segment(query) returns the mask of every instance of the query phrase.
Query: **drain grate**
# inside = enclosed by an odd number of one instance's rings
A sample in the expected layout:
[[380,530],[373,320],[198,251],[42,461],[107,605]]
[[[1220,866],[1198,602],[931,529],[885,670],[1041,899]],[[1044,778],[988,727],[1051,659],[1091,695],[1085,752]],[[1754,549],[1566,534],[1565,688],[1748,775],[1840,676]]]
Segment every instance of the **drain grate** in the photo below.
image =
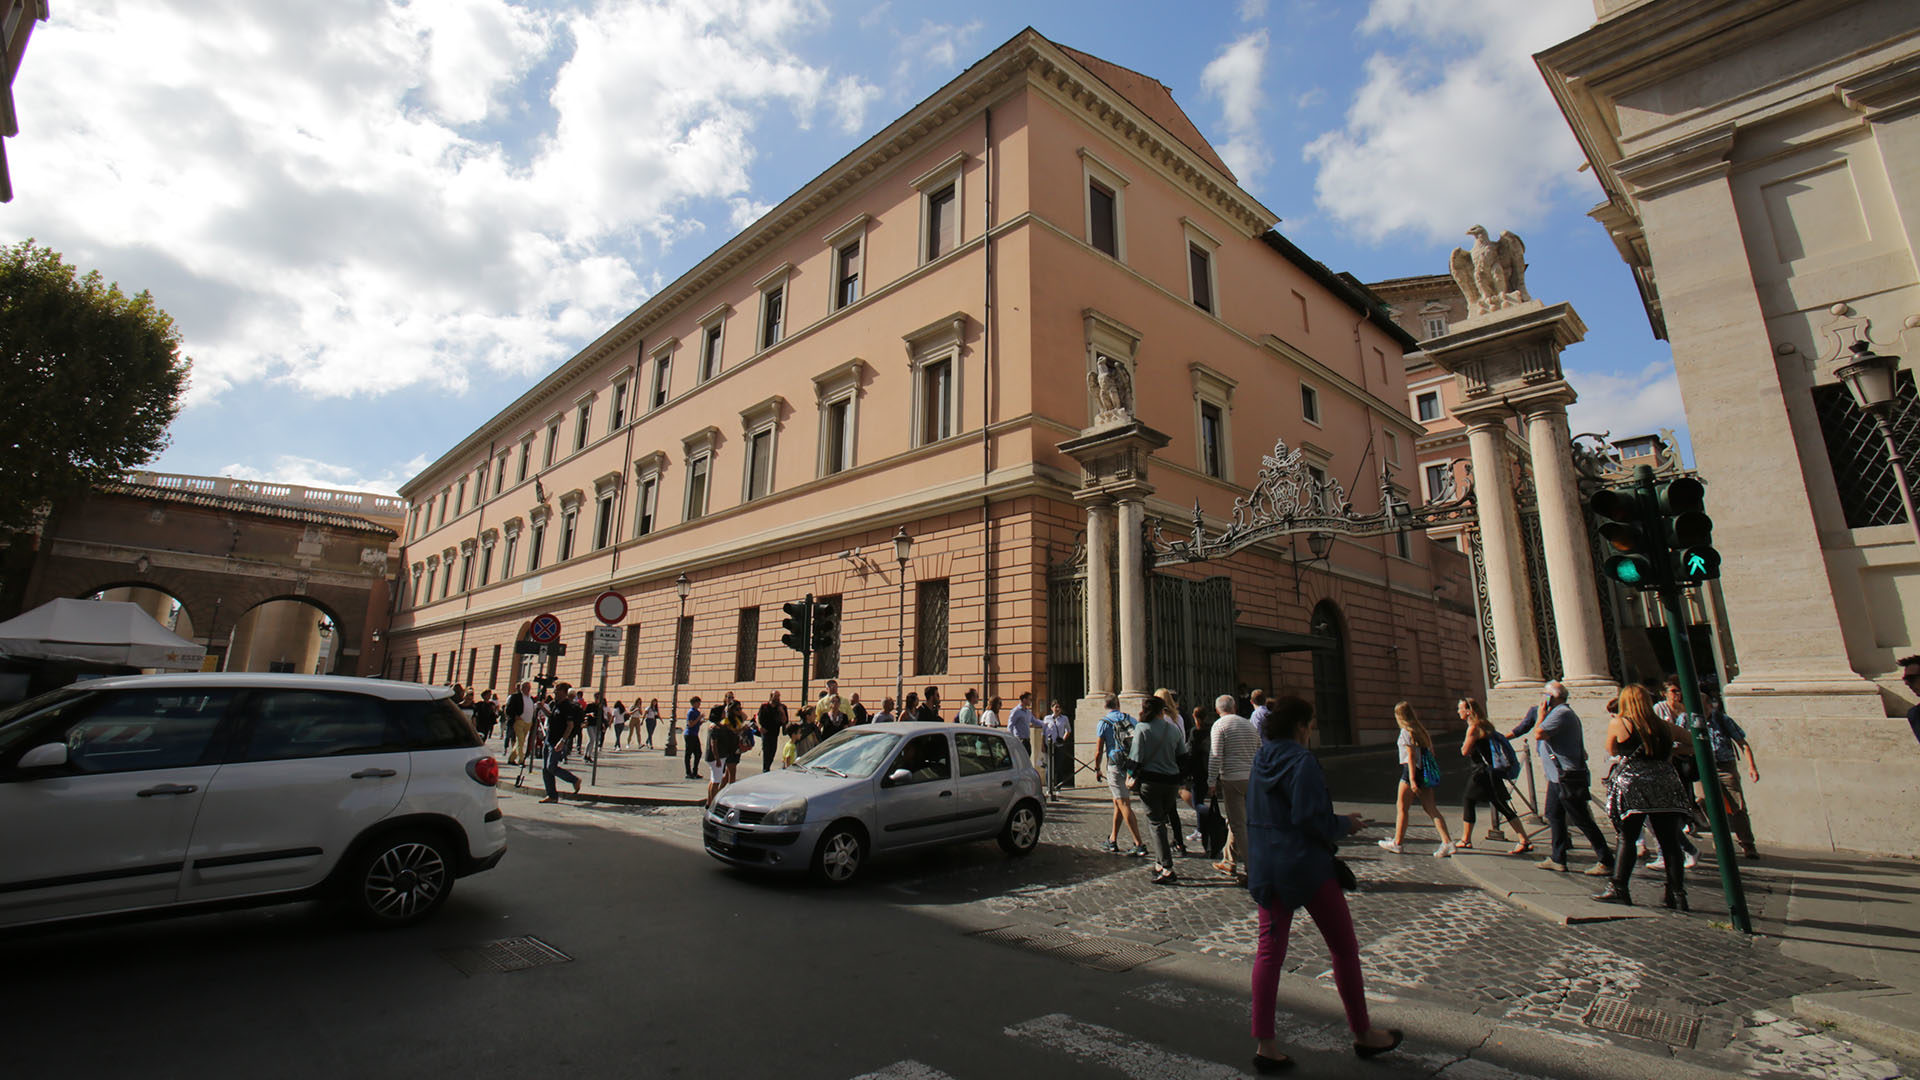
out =
[[1052,928],[1010,926],[973,933],[978,938],[1065,960],[1109,973],[1121,973],[1151,961],[1171,956],[1171,952],[1153,947]]
[[1700,1022],[1698,1018],[1644,1006],[1633,1005],[1619,998],[1601,998],[1597,1002],[1585,1021],[1590,1027],[1662,1042],[1677,1047],[1693,1047],[1699,1031]]
[[533,936],[522,936],[481,943],[476,945],[443,950],[441,955],[467,975],[516,971],[571,961],[572,957]]

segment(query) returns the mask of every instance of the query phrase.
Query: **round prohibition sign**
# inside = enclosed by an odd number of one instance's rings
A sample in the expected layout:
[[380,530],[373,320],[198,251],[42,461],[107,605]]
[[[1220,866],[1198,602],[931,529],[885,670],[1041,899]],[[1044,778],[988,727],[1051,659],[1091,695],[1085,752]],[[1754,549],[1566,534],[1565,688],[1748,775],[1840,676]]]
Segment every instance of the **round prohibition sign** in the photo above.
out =
[[539,644],[551,644],[559,640],[562,626],[556,616],[550,613],[543,613],[532,620],[528,633],[530,639]]
[[594,614],[601,623],[611,626],[622,622],[628,612],[628,605],[624,596],[617,591],[607,590],[598,595],[594,603]]

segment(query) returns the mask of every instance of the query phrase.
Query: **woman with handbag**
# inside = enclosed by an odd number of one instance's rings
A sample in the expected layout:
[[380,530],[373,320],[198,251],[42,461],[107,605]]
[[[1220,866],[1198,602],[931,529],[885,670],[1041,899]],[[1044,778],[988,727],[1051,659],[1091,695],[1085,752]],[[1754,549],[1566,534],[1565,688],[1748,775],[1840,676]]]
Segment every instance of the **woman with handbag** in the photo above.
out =
[[1517,855],[1532,851],[1533,847],[1524,827],[1507,800],[1505,782],[1494,774],[1492,753],[1496,739],[1504,738],[1493,727],[1482,704],[1475,698],[1461,698],[1457,706],[1460,718],[1468,724],[1461,751],[1471,764],[1472,770],[1462,802],[1463,836],[1456,849],[1471,850],[1478,803],[1485,802],[1494,810],[1495,819],[1489,835],[1503,817],[1512,825],[1520,840],[1508,854]]
[[1396,826],[1393,838],[1377,841],[1380,847],[1395,854],[1402,854],[1411,805],[1416,798],[1433,821],[1441,838],[1441,845],[1432,853],[1436,857],[1450,857],[1455,849],[1447,824],[1436,803],[1433,790],[1440,782],[1440,771],[1434,755],[1431,737],[1408,703],[1403,701],[1395,705],[1394,714],[1400,733],[1397,742],[1400,769],[1396,808]]
[[1277,991],[1295,910],[1304,907],[1320,930],[1332,959],[1334,978],[1359,1058],[1370,1058],[1399,1046],[1402,1032],[1372,1027],[1364,993],[1357,940],[1344,892],[1355,884],[1351,871],[1336,857],[1336,841],[1366,827],[1360,814],[1335,815],[1320,763],[1305,745],[1315,726],[1312,706],[1298,697],[1284,697],[1270,703],[1261,727],[1263,740],[1253,763],[1247,793],[1249,844],[1249,891],[1259,907],[1258,942],[1252,973],[1252,1033],[1256,1040],[1255,1071],[1262,1074],[1278,1073],[1292,1065],[1275,1040]]
[[1610,719],[1606,740],[1608,753],[1619,758],[1608,780],[1607,808],[1620,836],[1611,885],[1593,900],[1630,906],[1629,882],[1636,859],[1636,842],[1649,824],[1657,838],[1666,875],[1665,906],[1688,911],[1681,846],[1681,827],[1691,810],[1691,800],[1675,766],[1675,753],[1691,750],[1692,737],[1684,728],[1656,716],[1646,691],[1637,685],[1624,687],[1618,699],[1618,715]]

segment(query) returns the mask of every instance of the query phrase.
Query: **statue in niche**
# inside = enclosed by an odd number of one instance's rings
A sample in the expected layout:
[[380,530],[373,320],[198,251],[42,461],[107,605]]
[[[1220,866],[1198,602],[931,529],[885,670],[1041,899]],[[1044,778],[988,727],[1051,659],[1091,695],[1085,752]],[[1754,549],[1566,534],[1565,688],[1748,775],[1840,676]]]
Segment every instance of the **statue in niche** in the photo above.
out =
[[1124,364],[1104,355],[1096,355],[1095,369],[1088,376],[1089,388],[1094,393],[1099,410],[1094,419],[1095,424],[1131,420],[1134,416],[1133,394],[1130,375]]
[[1450,257],[1450,273],[1475,315],[1482,315],[1530,300],[1524,285],[1525,263],[1523,241],[1511,231],[1504,231],[1497,241],[1491,240],[1485,226],[1475,225],[1466,232],[1475,239],[1471,249],[1455,248]]

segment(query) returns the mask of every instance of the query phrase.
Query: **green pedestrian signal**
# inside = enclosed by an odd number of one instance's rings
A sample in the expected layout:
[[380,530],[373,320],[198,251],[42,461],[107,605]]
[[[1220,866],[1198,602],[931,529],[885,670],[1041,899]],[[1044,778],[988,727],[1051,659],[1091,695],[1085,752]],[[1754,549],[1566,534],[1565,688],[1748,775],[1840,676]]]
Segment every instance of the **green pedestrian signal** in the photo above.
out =
[[1662,553],[1654,542],[1654,526],[1658,521],[1657,508],[1649,492],[1631,489],[1606,489],[1595,493],[1589,502],[1600,539],[1613,553],[1606,558],[1602,570],[1609,578],[1624,585],[1637,588],[1655,588],[1664,582]]
[[1666,483],[1659,491],[1659,507],[1663,525],[1665,545],[1669,551],[1671,564],[1676,568],[1676,582],[1683,584],[1713,580],[1719,577],[1721,556],[1712,545],[1713,522],[1704,509],[1705,486],[1695,477],[1683,477]]

